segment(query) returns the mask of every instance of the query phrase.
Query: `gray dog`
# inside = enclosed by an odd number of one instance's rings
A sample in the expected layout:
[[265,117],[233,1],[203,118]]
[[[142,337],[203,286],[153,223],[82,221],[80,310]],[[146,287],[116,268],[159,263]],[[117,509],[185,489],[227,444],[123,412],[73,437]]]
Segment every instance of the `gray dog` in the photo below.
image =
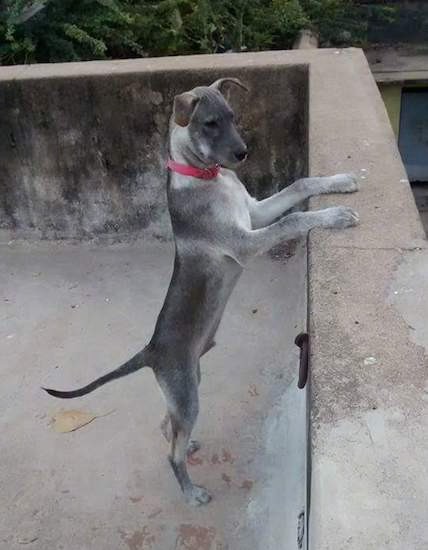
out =
[[264,253],[279,243],[305,235],[314,227],[343,229],[358,224],[358,215],[349,207],[334,207],[316,211],[283,214],[310,196],[324,193],[353,192],[357,190],[357,179],[349,174],[301,179],[269,198],[259,201],[251,197],[232,169],[247,157],[247,149],[235,126],[233,112],[221,93],[224,85],[233,84],[246,89],[238,79],[223,78],[208,86],[198,87],[175,97],[173,114],[170,127],[170,151],[168,193],[168,203],[175,240],[176,254],[171,282],[151,340],[145,348],[120,367],[76,391],[45,390],[51,395],[62,398],[83,396],[109,381],[125,376],[146,366],[151,367],[166,400],[167,414],[161,425],[162,432],[171,444],[170,463],[187,501],[194,505],[207,504],[211,498],[206,489],[192,483],[186,468],[186,455],[199,449],[199,443],[189,440],[199,412],[198,388],[200,381],[200,358],[215,345],[214,338],[228,299],[244,267],[251,257]]

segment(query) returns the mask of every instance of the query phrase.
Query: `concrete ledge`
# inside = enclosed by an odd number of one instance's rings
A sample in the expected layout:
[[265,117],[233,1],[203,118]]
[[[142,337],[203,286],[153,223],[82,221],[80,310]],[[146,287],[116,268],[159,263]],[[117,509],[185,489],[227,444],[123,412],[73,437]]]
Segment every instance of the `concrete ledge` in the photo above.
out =
[[309,328],[311,336],[311,427],[312,461],[310,536],[310,548],[318,550],[423,549],[428,545],[426,515],[428,446],[426,437],[428,412],[426,391],[428,335],[422,341],[426,348],[413,342],[404,311],[393,302],[399,292],[419,292],[414,280],[411,288],[405,277],[396,270],[410,264],[415,256],[428,254],[423,232],[410,189],[381,98],[362,52],[345,50],[335,56],[328,70],[319,63],[311,63],[310,140],[310,170],[312,174],[352,170],[363,175],[360,192],[354,196],[328,197],[311,201],[311,207],[319,207],[338,203],[352,205],[360,212],[361,227],[339,233],[312,232],[309,241]]

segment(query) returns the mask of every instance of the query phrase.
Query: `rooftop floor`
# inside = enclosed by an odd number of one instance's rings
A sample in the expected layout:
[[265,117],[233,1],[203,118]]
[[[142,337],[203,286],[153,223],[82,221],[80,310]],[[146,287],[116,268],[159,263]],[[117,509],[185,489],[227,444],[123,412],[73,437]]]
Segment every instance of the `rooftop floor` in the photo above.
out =
[[[0,521],[0,549],[17,550],[27,543],[32,550],[130,549],[246,550],[255,548],[277,550],[285,535],[296,541],[297,518],[305,503],[305,392],[296,389],[298,352],[293,343],[295,335],[305,328],[305,254],[302,248],[290,259],[262,257],[253,262],[237,286],[217,338],[218,345],[202,362],[201,412],[195,434],[203,448],[190,461],[190,475],[214,494],[211,505],[197,509],[185,505],[166,458],[169,450],[158,429],[165,408],[150,369],[108,385],[87,397],[69,401],[58,401],[41,392],[40,386],[71,388],[84,383],[113,368],[143,346],[149,338],[169,280],[173,252],[170,244],[150,243],[107,246],[13,243],[1,245],[0,281],[2,309],[0,340],[2,363],[2,383],[0,388],[2,448],[0,475],[3,506]],[[104,416],[72,433],[56,433],[50,424],[53,415],[60,410],[77,409]]]

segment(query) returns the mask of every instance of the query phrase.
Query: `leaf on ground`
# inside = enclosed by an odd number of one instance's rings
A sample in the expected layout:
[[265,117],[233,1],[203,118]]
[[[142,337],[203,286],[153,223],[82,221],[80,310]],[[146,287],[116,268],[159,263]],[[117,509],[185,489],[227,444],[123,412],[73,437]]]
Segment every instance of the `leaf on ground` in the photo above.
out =
[[60,433],[65,433],[74,431],[88,424],[94,420],[97,416],[91,413],[86,412],[77,410],[68,410],[66,411],[62,411],[56,414],[53,418],[53,426],[54,430]]

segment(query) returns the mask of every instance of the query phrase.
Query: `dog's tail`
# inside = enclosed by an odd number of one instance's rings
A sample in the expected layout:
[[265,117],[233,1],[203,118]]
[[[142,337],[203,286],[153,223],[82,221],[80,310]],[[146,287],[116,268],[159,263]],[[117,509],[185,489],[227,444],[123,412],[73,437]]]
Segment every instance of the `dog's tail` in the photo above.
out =
[[146,347],[143,350],[139,352],[126,362],[114,370],[100,377],[82,388],[70,391],[60,391],[53,389],[43,388],[46,392],[52,396],[65,399],[79,397],[87,394],[93,391],[99,387],[109,382],[128,375],[139,370],[148,365],[148,352]]

